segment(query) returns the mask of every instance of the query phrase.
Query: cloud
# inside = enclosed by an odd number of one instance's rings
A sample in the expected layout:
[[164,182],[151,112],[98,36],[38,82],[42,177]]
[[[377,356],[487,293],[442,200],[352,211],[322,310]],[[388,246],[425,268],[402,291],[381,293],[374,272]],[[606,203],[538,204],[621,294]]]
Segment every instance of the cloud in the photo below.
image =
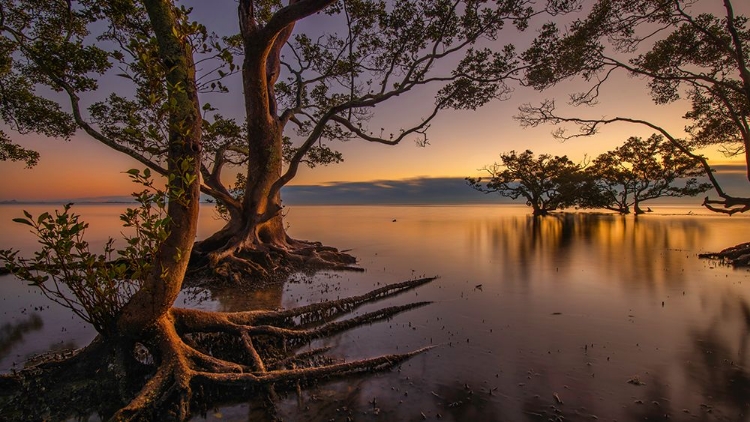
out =
[[746,170],[745,165],[741,163],[733,163],[729,164],[722,164],[710,165],[715,171],[716,173],[727,174],[734,173],[745,174]]
[[750,184],[747,178],[745,167],[741,165],[718,165],[712,167],[715,171],[714,173],[717,180],[718,180],[724,191],[733,196],[746,197],[750,196]]
[[497,195],[487,195],[476,191],[469,187],[463,178],[416,178],[401,180],[379,180],[367,182],[334,182],[322,185],[285,186],[282,194],[285,204],[292,205],[347,205],[370,204],[483,204],[506,203],[510,201]]
[[[378,180],[366,182],[332,182],[325,185],[309,185],[289,186],[283,187],[282,196],[286,205],[358,205],[375,204],[386,205],[475,204],[524,203],[520,200],[515,201],[492,194],[484,194],[470,188],[463,178],[425,178],[398,180]],[[716,176],[726,192],[736,196],[750,197],[750,186],[744,172],[744,167],[731,165],[716,166]],[[709,191],[697,197],[669,198],[660,198],[654,203],[680,203],[689,204],[700,203],[704,196],[716,197],[714,191]]]

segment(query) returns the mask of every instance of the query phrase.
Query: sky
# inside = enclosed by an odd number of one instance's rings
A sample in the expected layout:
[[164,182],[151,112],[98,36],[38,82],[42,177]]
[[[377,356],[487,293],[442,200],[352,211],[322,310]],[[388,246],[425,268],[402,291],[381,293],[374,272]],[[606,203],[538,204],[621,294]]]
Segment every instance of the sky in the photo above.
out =
[[[501,152],[530,149],[536,153],[566,155],[575,161],[595,156],[618,146],[630,136],[649,137],[651,131],[633,125],[617,124],[604,127],[596,137],[559,142],[551,136],[554,126],[522,129],[514,118],[521,104],[539,102],[546,98],[555,98],[559,104],[564,103],[567,95],[581,88],[580,81],[571,81],[542,93],[518,86],[507,101],[496,101],[476,111],[444,111],[430,127],[428,147],[418,147],[411,139],[393,147],[356,140],[334,146],[343,153],[344,163],[312,169],[301,168],[291,186],[308,186],[407,180],[437,178],[461,178],[481,175],[481,168],[496,161]],[[23,146],[41,151],[41,162],[32,169],[25,169],[22,163],[0,162],[0,178],[6,182],[0,185],[0,201],[14,200],[29,201],[126,195],[136,189],[124,172],[131,168],[143,167],[135,161],[106,147],[79,131],[70,142],[30,135],[16,138]],[[590,117],[624,116],[648,119],[675,133],[682,133],[685,122],[681,117],[688,107],[682,102],[657,106],[651,102],[645,82],[620,74],[602,90],[600,105],[584,110],[576,110],[577,114]],[[383,127],[386,133],[420,122],[421,117],[427,114],[434,101],[431,91],[422,90],[409,93],[379,106],[369,127],[375,133]],[[195,16],[211,29],[219,28],[229,33],[237,31],[236,2],[230,1],[201,2],[194,0]],[[230,93],[203,99],[220,108],[222,114],[241,119],[243,108],[241,86],[237,78]],[[501,34],[499,43],[511,42],[520,46],[527,44],[534,31],[523,34],[512,31]],[[296,32],[319,31],[323,21],[313,18],[298,24]],[[125,80],[112,77],[101,80],[103,90],[116,91]],[[712,149],[705,152],[712,164],[732,164],[724,156]],[[737,1],[737,12],[749,14],[750,5]]]

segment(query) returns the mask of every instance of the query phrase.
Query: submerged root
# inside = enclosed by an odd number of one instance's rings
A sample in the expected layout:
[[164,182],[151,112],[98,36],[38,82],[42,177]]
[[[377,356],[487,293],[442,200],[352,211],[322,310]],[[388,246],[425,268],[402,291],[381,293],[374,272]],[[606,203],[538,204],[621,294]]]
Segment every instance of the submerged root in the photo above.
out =
[[711,253],[699,254],[699,258],[716,259],[736,267],[746,267],[750,266],[750,242],[744,243],[731,247],[725,249],[717,253]]
[[[173,308],[138,343],[98,340],[81,353],[64,361],[41,364],[27,368],[17,374],[0,377],[0,385],[7,387],[0,395],[0,418],[36,420],[41,419],[62,419],[85,416],[87,410],[118,421],[143,420],[184,420],[217,404],[251,398],[266,404],[269,416],[273,417],[276,391],[296,389],[300,386],[328,378],[388,369],[430,348],[417,349],[411,352],[343,362],[327,356],[328,348],[323,347],[300,351],[310,340],[330,337],[338,333],[388,318],[428,303],[422,302],[387,307],[350,318],[338,320],[359,307],[399,294],[434,280],[426,278],[386,286],[358,296],[281,311],[253,311],[225,313]],[[78,395],[91,393],[95,397],[85,410],[81,405]],[[48,402],[44,398],[50,387],[55,389],[58,401]],[[135,345],[146,349],[146,357],[136,358]],[[21,410],[20,406],[31,406],[31,410]],[[85,391],[80,388],[83,382],[88,384]],[[68,400],[61,398],[60,394],[69,394]],[[108,402],[115,408],[101,407]]]

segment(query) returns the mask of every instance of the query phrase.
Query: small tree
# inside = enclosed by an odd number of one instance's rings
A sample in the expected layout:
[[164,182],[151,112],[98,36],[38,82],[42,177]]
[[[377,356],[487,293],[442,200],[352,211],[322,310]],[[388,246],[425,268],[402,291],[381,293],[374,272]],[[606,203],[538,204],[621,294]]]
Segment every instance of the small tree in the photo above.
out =
[[14,218],[15,222],[30,226],[42,247],[29,259],[18,256],[20,251],[0,250],[0,262],[4,262],[11,273],[39,288],[46,297],[70,310],[105,336],[110,336],[117,332],[116,321],[123,307],[143,284],[151,269],[151,259],[167,236],[169,220],[166,215],[166,197],[164,192],[154,188],[150,172],[147,168],[142,174],[134,169],[128,172],[135,182],[145,185],[145,190],[132,194],[139,204],[138,208],[129,208],[120,216],[124,226],[133,229],[133,233],[125,238],[127,246],[119,250],[115,248],[115,241],[111,238],[106,242],[103,252],[98,254],[91,251],[85,237],[88,224],[80,220],[80,216],[71,211],[72,204],[65,204],[63,211],[55,211],[54,215],[46,212],[35,218],[24,210],[25,218]]
[[469,185],[480,192],[487,193],[495,193],[515,200],[522,197],[526,200],[526,204],[532,207],[534,216],[541,216],[546,215],[551,211],[572,206],[576,203],[578,188],[586,183],[585,177],[581,172],[582,166],[571,161],[565,156],[552,156],[548,154],[544,154],[534,157],[533,151],[527,150],[519,154],[515,150],[500,155],[501,162],[483,168],[491,177],[484,183],[482,178],[466,178]]
[[[699,161],[682,153],[660,135],[654,134],[644,141],[639,137],[631,137],[621,146],[597,157],[587,171],[596,179],[604,208],[625,214],[629,213],[632,205],[636,214],[644,213],[640,206],[642,202],[662,197],[694,196],[711,188],[711,184],[698,182],[696,177],[705,175]],[[680,186],[674,186],[680,179],[684,179]]]

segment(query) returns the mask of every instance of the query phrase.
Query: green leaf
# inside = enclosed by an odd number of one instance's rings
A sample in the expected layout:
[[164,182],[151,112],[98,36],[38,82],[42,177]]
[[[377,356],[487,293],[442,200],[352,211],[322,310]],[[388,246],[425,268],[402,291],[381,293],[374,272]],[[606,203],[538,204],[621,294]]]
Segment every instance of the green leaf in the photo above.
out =
[[44,212],[44,213],[38,216],[37,220],[37,224],[41,224],[41,222],[49,218],[50,218],[50,214],[48,212]]
[[33,225],[29,220],[22,218],[15,218],[11,221],[13,221],[17,223],[25,224],[33,227]]

